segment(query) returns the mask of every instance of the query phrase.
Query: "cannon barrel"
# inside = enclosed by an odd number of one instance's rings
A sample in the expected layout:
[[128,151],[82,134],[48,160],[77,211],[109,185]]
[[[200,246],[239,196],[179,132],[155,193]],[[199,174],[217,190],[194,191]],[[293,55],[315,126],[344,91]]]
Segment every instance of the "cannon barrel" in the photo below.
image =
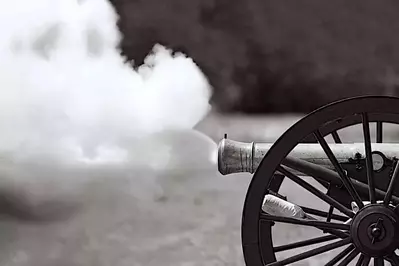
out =
[[[219,142],[218,149],[218,170],[223,175],[243,172],[254,173],[268,151],[272,147],[273,143],[260,143],[254,142],[248,143],[236,141],[225,138]],[[319,143],[303,143],[296,146],[289,154],[290,157],[300,159],[331,169],[335,169]],[[351,158],[365,158],[364,143],[340,144],[331,143],[329,146],[339,162],[347,162]],[[395,143],[371,143],[372,150],[381,152],[386,158],[391,159],[395,157],[399,159],[399,144]],[[373,167],[377,167],[381,162],[373,155]],[[302,173],[294,172],[299,175],[303,175]]]

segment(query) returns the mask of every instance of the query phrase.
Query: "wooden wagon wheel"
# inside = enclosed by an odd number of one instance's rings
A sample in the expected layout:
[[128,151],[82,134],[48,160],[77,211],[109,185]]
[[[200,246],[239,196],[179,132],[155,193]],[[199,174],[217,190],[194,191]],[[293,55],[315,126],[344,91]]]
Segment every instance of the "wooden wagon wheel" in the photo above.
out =
[[[352,263],[359,265],[369,265],[370,261],[374,261],[374,265],[384,265],[384,261],[394,265],[399,265],[399,259],[395,252],[399,247],[399,208],[395,209],[399,202],[399,180],[395,183],[399,175],[399,164],[392,160],[385,169],[373,169],[372,152],[371,148],[370,123],[376,123],[376,142],[382,143],[384,123],[399,124],[399,98],[380,96],[365,96],[347,99],[330,104],[314,111],[296,123],[275,142],[263,159],[252,178],[245,200],[242,221],[242,242],[245,261],[247,266],[265,266],[290,265],[310,259],[314,256],[326,253],[336,249],[346,247],[342,252],[324,262],[324,265],[348,265]],[[300,186],[303,190],[311,193],[330,205],[329,210],[323,211],[301,206],[306,215],[325,217],[317,220],[301,219],[272,215],[261,210],[266,195],[271,194],[284,198],[279,192],[282,179],[288,179]],[[326,188],[333,188],[329,193],[325,193],[291,171],[296,167],[294,162],[288,167],[284,163],[293,149],[301,142],[318,141],[335,169],[334,173],[339,176],[339,184],[332,182],[330,177],[323,176],[323,170],[309,164],[296,169],[309,176],[314,178]],[[330,135],[337,144],[341,142],[339,131],[355,124],[361,126],[364,136],[365,158],[359,158],[359,165],[364,167],[361,171],[347,168],[337,161],[325,138]],[[274,246],[272,227],[279,223],[318,228],[322,236],[284,245]],[[294,254],[282,259],[277,258],[277,253],[288,250]],[[354,186],[354,180],[361,180],[366,186],[359,190],[359,186]],[[306,252],[294,253],[298,247],[311,247]],[[358,208],[356,212],[351,208],[353,201]],[[313,248],[313,244],[321,244],[318,248]],[[339,214],[333,214],[334,209],[339,210]],[[369,200],[370,204],[364,203]]]

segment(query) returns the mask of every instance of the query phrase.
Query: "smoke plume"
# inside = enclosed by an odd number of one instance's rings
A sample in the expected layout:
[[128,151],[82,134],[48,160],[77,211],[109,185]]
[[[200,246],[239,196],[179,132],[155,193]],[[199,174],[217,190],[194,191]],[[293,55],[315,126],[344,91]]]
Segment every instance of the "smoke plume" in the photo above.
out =
[[[134,66],[134,62],[126,62],[118,47],[122,37],[116,25],[118,17],[111,4],[105,0],[19,0],[1,2],[0,17],[1,32],[0,41],[0,172],[3,191],[16,191],[27,198],[26,202],[45,213],[43,199],[61,199],[77,192],[83,185],[105,177],[110,179],[127,178],[131,180],[133,193],[139,198],[148,197],[153,198],[154,194],[165,193],[159,183],[159,177],[167,171],[176,172],[186,169],[188,165],[195,167],[213,167],[215,143],[192,128],[210,111],[209,99],[212,93],[208,81],[193,60],[183,54],[175,53],[160,45],[156,44],[141,66]],[[198,148],[194,151],[190,148],[193,144]]]

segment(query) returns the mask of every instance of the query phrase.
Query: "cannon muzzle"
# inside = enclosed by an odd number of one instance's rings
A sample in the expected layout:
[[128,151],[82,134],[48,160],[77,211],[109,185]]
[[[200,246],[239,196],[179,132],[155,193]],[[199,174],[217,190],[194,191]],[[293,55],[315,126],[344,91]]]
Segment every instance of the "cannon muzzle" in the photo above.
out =
[[254,173],[261,160],[266,153],[270,147],[266,146],[270,144],[263,144],[264,154],[256,154],[257,147],[260,145],[253,142],[247,143],[235,141],[225,138],[219,142],[218,149],[218,169],[221,174],[225,175],[234,173],[245,172]]
[[[254,173],[264,157],[274,143],[262,143],[252,142],[250,143],[240,142],[224,138],[219,142],[218,149],[218,170],[223,175],[243,172]],[[319,143],[303,143],[296,146],[289,154],[289,158],[294,158],[299,159],[319,165],[332,170],[335,169]],[[339,163],[347,162],[351,159],[360,159],[365,158],[364,143],[335,144],[331,143],[329,145]],[[373,157],[373,167],[375,170],[381,167],[385,158],[393,159],[394,157],[399,158],[399,144],[395,143],[372,143]],[[295,173],[299,175],[304,175],[297,172]]]

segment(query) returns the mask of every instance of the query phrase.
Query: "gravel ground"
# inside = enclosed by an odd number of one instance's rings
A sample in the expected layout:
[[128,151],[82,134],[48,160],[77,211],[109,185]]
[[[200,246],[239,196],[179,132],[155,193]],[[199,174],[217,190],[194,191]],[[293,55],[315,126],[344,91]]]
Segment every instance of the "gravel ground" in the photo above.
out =
[[[2,233],[0,264],[10,266],[137,266],[201,266],[244,265],[241,248],[240,229],[242,207],[246,191],[251,178],[251,174],[241,174],[222,176],[217,172],[216,165],[201,166],[203,155],[197,153],[194,165],[181,171],[168,171],[161,174],[135,169],[132,174],[116,179],[106,177],[106,173],[101,172],[90,185],[75,196],[74,200],[80,203],[80,209],[67,219],[56,222],[31,222],[3,219],[0,223],[0,229]],[[301,117],[300,115],[249,118],[240,116],[230,117],[211,115],[198,125],[197,129],[205,133],[217,142],[227,132],[230,138],[243,141],[255,140],[262,141],[273,141],[291,125]],[[276,227],[274,240],[279,244],[307,238],[316,232],[297,227],[282,226]],[[295,193],[295,185],[288,183],[283,188],[283,192],[290,196],[290,200],[318,208],[325,208],[322,204],[315,202],[310,194]],[[327,257],[323,256],[296,265],[320,265]],[[52,186],[40,190],[41,199],[54,194]],[[201,151],[202,143],[191,143],[188,151]],[[24,184],[24,189],[29,190],[33,184]]]

